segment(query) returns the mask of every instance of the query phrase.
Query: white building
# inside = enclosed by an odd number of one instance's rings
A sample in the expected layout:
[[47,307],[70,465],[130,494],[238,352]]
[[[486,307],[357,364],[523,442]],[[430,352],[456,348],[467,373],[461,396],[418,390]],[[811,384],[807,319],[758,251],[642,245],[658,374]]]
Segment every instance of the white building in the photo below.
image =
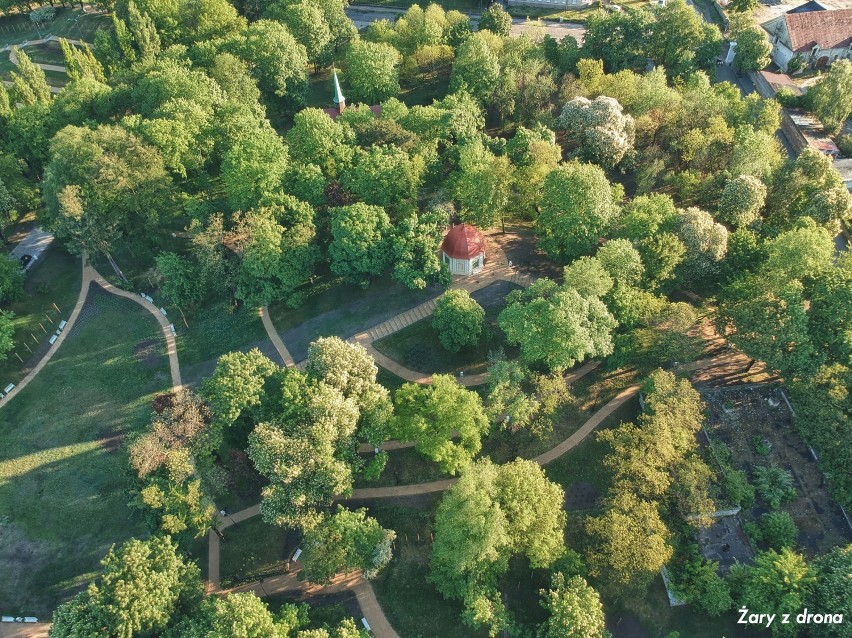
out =
[[447,234],[441,245],[442,262],[446,264],[453,275],[472,275],[483,271],[485,256],[485,237],[477,228],[465,223],[454,226]]
[[806,66],[824,68],[840,58],[852,59],[852,9],[827,10],[816,2],[810,2],[770,20],[762,25],[769,35],[770,42],[773,46],[772,59],[782,69],[786,71],[791,60],[798,56]]

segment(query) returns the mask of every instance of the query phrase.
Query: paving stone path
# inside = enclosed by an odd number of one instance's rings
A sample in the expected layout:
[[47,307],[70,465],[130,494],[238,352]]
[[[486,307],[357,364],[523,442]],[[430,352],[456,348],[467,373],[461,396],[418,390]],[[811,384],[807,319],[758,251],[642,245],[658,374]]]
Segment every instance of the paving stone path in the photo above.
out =
[[[407,381],[426,384],[431,383],[432,374],[413,370],[402,365],[378,351],[373,345],[375,341],[400,331],[416,322],[427,318],[433,314],[437,299],[431,299],[405,312],[399,314],[375,326],[348,339],[348,342],[361,344],[371,355],[379,366]],[[509,267],[505,252],[492,240],[488,246],[488,254],[492,256],[488,259],[482,272],[475,276],[455,277],[451,289],[462,289],[473,292],[500,281],[507,281],[522,287],[528,287],[534,279]],[[306,361],[295,362],[272,322],[267,306],[260,309],[262,321],[268,335],[286,366],[304,369]],[[481,373],[456,379],[460,384],[468,387],[480,385],[485,382],[488,373]]]

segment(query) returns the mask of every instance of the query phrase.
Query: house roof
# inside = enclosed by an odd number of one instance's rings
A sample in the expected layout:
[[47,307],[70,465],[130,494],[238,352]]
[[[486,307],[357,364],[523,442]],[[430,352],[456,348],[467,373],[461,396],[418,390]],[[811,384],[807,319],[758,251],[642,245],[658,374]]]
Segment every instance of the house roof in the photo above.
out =
[[485,239],[483,234],[475,227],[465,223],[454,226],[445,236],[441,246],[441,250],[453,259],[470,259],[483,253],[485,249]]
[[852,40],[852,9],[840,9],[828,11],[813,11],[801,13],[788,13],[784,15],[791,47],[794,52],[809,52],[816,44],[822,49],[842,48],[849,45]]

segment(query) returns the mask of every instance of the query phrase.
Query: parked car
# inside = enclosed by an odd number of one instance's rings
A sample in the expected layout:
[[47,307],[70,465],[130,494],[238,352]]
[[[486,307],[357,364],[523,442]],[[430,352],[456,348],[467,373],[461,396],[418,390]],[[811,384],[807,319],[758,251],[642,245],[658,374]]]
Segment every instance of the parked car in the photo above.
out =
[[32,255],[25,254],[20,257],[21,270],[27,271],[31,265],[34,259]]

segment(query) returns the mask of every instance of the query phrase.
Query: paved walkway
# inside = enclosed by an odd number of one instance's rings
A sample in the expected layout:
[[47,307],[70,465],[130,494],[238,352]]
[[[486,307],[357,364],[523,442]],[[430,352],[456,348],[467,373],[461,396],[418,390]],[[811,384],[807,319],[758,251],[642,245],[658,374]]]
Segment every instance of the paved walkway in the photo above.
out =
[[291,355],[280,337],[273,324],[269,315],[268,306],[264,306],[259,309],[259,313],[264,327],[268,336],[276,349],[285,366],[290,367],[294,367],[295,363]]
[[5,405],[28,385],[53,357],[71,330],[85,303],[92,282],[96,283],[110,293],[127,298],[137,303],[147,310],[156,317],[163,331],[166,343],[169,360],[172,385],[175,390],[182,386],[179,364],[177,354],[175,338],[172,333],[169,321],[162,314],[156,306],[137,295],[114,287],[108,282],[91,266],[87,264],[85,256],[82,260],[82,271],[81,286],[77,301],[70,315],[64,328],[48,351],[30,372],[20,381],[16,387],[0,400],[0,408]]
[[[427,384],[433,379],[431,374],[413,370],[402,365],[378,351],[372,344],[375,341],[400,331],[416,322],[427,318],[433,314],[438,299],[431,299],[405,312],[399,314],[348,339],[348,342],[361,344],[373,358],[379,366],[407,381]],[[490,240],[487,249],[488,258],[485,267],[481,273],[475,276],[455,277],[451,289],[462,289],[472,292],[479,290],[499,281],[507,281],[523,287],[531,285],[533,279],[510,268],[505,254],[496,242]],[[306,360],[295,363],[280,335],[272,323],[267,307],[261,307],[260,314],[266,332],[286,366],[304,369]],[[482,385],[486,380],[487,372],[458,378],[457,382],[467,387]]]

